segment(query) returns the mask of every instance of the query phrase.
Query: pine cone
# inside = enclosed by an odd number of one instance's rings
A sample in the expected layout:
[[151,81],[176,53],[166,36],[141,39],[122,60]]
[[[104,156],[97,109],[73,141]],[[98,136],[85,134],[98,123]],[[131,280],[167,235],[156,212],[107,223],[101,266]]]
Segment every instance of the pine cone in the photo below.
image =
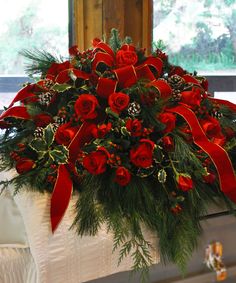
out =
[[42,127],[38,127],[35,129],[34,136],[36,138],[42,138],[44,133],[44,129]]
[[53,96],[54,96],[54,93],[48,92],[44,93],[43,93],[39,95],[39,100],[42,105],[49,105]]
[[184,79],[178,75],[172,75],[169,79],[168,77],[168,82],[172,88],[173,89],[183,90],[185,83]]
[[141,112],[141,108],[140,104],[136,102],[133,102],[129,104],[128,110],[128,114],[131,116],[138,116]]

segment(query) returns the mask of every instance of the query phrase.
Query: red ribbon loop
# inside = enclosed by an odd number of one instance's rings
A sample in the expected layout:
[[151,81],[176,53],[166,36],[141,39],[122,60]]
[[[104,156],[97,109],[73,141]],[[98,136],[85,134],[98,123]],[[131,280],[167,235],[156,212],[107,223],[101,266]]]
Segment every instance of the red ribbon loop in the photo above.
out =
[[113,50],[105,43],[101,41],[98,43],[97,43],[95,48],[94,51],[98,50],[98,49],[103,51],[110,55],[111,57],[115,57]]
[[163,62],[160,58],[154,57],[148,57],[144,64],[149,66],[153,68],[154,68],[157,73],[157,77],[159,77],[161,75],[163,66]]
[[233,111],[236,112],[236,104],[230,102],[225,100],[213,98],[212,97],[208,97],[210,100],[216,103],[227,106],[229,108]]
[[26,86],[19,91],[12,101],[9,106],[9,108],[13,106],[13,104],[19,101],[22,101],[26,99],[31,97],[35,97],[35,95],[32,91],[35,86],[36,85],[28,85]]
[[154,75],[150,69],[148,65],[145,64],[135,68],[136,74],[137,72],[137,77],[140,78],[144,78],[150,80],[150,81],[155,80],[155,76]]
[[153,87],[157,89],[161,98],[166,99],[167,99],[171,96],[172,92],[172,89],[168,83],[163,80],[155,80],[151,82],[146,86],[151,87]]
[[111,93],[114,93],[116,89],[117,85],[117,81],[110,79],[106,78],[102,78],[100,77],[98,81],[98,82],[97,86],[96,91],[99,96],[107,99]]
[[30,114],[27,112],[27,108],[23,106],[16,106],[12,107],[8,109],[4,112],[2,114],[0,117],[0,121],[1,120],[5,118],[12,117],[22,119],[27,119],[27,120],[31,118]]
[[106,65],[110,67],[112,67],[114,63],[114,59],[110,54],[102,52],[97,52],[99,53],[96,53],[92,62],[92,69],[95,70],[96,70],[98,66],[100,63],[104,63]]
[[234,172],[234,170],[229,157],[227,153],[223,148],[216,144],[208,140],[195,114],[190,109],[183,106],[177,106],[173,108],[169,108],[168,111],[178,114],[184,118],[190,127],[191,129],[194,143],[198,146],[205,152],[206,152],[211,159],[215,166],[217,170],[221,189],[230,199],[236,203],[236,178]]
[[70,72],[76,76],[78,78],[80,78],[84,80],[88,80],[89,79],[89,75],[86,73],[80,70],[74,69],[75,68],[72,68],[61,71],[57,76],[55,82],[59,83],[60,84],[66,83],[70,81],[71,79]]
[[138,78],[134,67],[133,65],[130,65],[114,70],[114,72],[116,75],[118,82],[119,86],[123,88],[126,88],[131,86],[136,83]]

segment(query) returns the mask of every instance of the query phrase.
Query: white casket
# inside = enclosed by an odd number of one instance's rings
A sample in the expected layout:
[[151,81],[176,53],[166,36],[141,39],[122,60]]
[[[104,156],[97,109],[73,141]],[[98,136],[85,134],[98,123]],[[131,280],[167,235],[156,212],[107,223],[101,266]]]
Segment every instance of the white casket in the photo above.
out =
[[[119,266],[117,265],[119,254],[119,249],[112,254],[113,242],[113,235],[107,232],[106,226],[102,227],[97,235],[93,237],[90,236],[78,237],[75,230],[69,229],[74,219],[74,206],[76,202],[77,196],[73,196],[65,215],[62,221],[54,234],[51,233],[50,218],[50,194],[43,194],[36,192],[26,191],[13,195],[13,190],[10,188],[0,195],[0,283],[11,283],[78,283],[87,281],[123,271],[130,270],[133,264],[132,260],[129,256],[123,260]],[[155,248],[157,245],[157,238],[147,231],[144,231],[146,237],[152,244]],[[159,263],[159,255],[157,251],[153,249],[152,254],[155,263]],[[2,173],[1,180],[9,178],[10,172],[6,173]]]

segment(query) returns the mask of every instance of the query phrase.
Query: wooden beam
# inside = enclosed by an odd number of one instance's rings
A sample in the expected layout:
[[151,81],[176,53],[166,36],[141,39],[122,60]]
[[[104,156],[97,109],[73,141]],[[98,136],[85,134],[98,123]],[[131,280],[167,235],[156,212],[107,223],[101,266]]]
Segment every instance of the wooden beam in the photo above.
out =
[[147,48],[147,53],[150,54],[152,50],[153,32],[153,0],[143,0],[143,6],[142,13],[143,11],[142,18],[142,46]]
[[75,42],[81,51],[91,46],[91,40],[96,37],[103,38],[109,38],[110,32],[112,28],[118,29],[122,38],[129,36],[132,38],[135,45],[139,45],[145,47],[150,51],[151,50],[152,32],[152,12],[153,0],[73,0],[74,4],[74,20]]
[[103,0],[103,34],[105,38],[109,38],[110,32],[112,28],[116,28],[119,32],[122,38],[125,34],[125,2],[129,2],[130,1],[122,0]]

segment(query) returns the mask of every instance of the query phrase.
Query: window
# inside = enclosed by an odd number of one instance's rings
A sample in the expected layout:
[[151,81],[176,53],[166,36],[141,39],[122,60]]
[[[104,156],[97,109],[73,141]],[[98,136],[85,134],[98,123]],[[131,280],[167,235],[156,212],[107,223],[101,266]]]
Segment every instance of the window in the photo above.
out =
[[210,84],[210,92],[216,91],[218,97],[226,97],[225,92],[229,92],[227,98],[233,102],[233,98],[236,94],[236,0],[200,0],[196,1],[182,0],[154,0],[154,18],[153,37],[154,41],[162,40],[167,47],[170,60],[173,64],[180,65],[191,72],[196,70],[199,74],[207,77]]
[[1,17],[0,18],[0,90],[0,109],[8,105],[10,101],[15,94],[21,87],[23,82],[28,80],[24,71],[24,65],[25,59],[18,53],[25,49],[32,50],[35,48],[66,56],[68,51],[68,0],[58,0],[20,0],[22,1],[10,0],[6,1],[0,0]]

